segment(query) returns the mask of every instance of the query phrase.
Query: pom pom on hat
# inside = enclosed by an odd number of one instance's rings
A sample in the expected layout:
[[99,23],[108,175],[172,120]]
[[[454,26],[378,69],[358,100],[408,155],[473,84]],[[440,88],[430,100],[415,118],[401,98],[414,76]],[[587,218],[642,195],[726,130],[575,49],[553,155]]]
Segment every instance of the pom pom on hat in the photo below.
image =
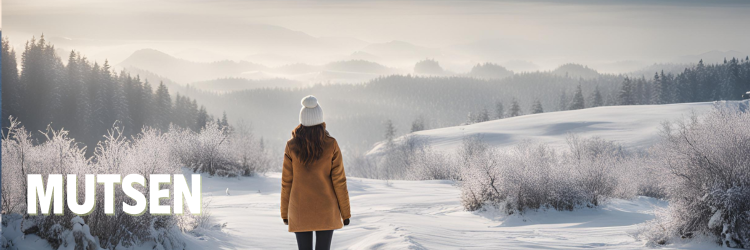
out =
[[311,96],[313,95],[309,95],[305,97],[304,97],[301,102],[302,105],[307,108],[314,108],[318,106],[318,102],[316,98],[317,97]]

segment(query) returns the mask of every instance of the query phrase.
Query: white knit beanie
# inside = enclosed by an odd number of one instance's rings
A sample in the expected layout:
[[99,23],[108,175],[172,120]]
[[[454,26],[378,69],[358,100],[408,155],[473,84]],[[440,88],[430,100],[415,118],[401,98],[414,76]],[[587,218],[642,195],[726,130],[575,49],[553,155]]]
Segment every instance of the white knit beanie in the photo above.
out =
[[312,95],[308,95],[302,99],[301,103],[303,107],[301,108],[299,118],[300,124],[304,126],[313,126],[318,125],[324,122],[323,116],[323,112],[316,98]]

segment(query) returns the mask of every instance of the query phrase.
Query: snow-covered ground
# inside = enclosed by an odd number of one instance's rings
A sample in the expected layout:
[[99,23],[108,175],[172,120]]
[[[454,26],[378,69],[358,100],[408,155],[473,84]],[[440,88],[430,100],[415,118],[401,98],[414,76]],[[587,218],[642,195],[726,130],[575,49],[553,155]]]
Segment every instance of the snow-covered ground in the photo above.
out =
[[[580,249],[587,248],[610,249],[642,249],[647,247],[632,236],[639,224],[652,218],[654,208],[667,206],[666,202],[643,197],[632,200],[611,200],[598,208],[577,210],[573,212],[545,211],[530,212],[522,216],[517,215],[507,216],[494,211],[466,212],[460,204],[460,189],[452,181],[385,181],[350,177],[348,182],[353,215],[351,224],[334,233],[333,243],[334,249]],[[624,147],[645,148],[655,141],[660,124],[666,120],[673,120],[688,116],[692,110],[699,114],[710,110],[712,103],[689,103],[685,104],[604,107],[524,116],[469,125],[417,132],[418,136],[428,136],[434,148],[440,150],[451,150],[458,146],[464,136],[481,133],[490,144],[501,147],[511,146],[525,138],[547,143],[555,147],[564,147],[566,134],[572,132],[584,136],[598,136],[620,142]],[[228,178],[203,176],[202,192],[205,199],[211,201],[210,212],[218,224],[227,224],[222,230],[203,230],[198,235],[186,235],[189,249],[294,249],[296,245],[294,234],[288,232],[280,217],[280,173],[270,173],[264,176]],[[671,245],[659,249],[719,249],[713,242],[694,242],[689,245]],[[20,249],[37,249],[48,245],[35,236],[29,236],[18,242]],[[729,107],[748,106],[749,101],[720,103]]]
[[[631,201],[614,199],[599,208],[578,210],[573,212],[547,211],[530,212],[521,217],[517,215],[507,216],[494,210],[475,212],[464,211],[459,198],[460,192],[452,181],[389,181],[355,178],[348,178],[352,209],[351,224],[335,232],[333,239],[333,249],[590,249],[648,249],[643,243],[635,240],[631,235],[641,223],[652,218],[653,208],[666,206],[665,202],[649,198],[641,197]],[[218,249],[296,249],[295,235],[288,232],[279,215],[280,191],[280,173],[271,173],[263,176],[232,178],[210,177],[204,174],[202,188],[205,199],[211,199],[210,212],[218,225],[226,223],[226,228],[219,230],[203,230],[199,235],[185,234],[189,250]],[[35,235],[4,235],[14,241],[18,250],[50,249],[48,244]],[[693,242],[688,245],[673,245],[658,249],[719,249],[711,242]],[[148,245],[137,249],[151,249]],[[228,187],[230,195],[225,195]]]
[[[422,138],[426,138],[433,149],[452,152],[460,145],[464,137],[480,134],[485,142],[496,147],[511,147],[524,140],[545,143],[554,148],[560,148],[567,147],[566,140],[567,133],[574,133],[582,137],[588,137],[597,136],[620,143],[623,147],[631,149],[646,149],[657,141],[662,122],[669,121],[690,117],[691,113],[701,114],[712,109],[714,102],[703,102],[701,103],[688,103],[657,105],[611,106],[568,111],[552,112],[527,115],[467,125],[420,131],[412,134]],[[747,107],[748,102],[729,101],[717,103],[731,108]],[[377,154],[382,152],[384,144],[380,143],[372,148],[368,154]],[[396,139],[397,144],[403,137]]]
[[[643,197],[630,201],[616,199],[599,208],[571,212],[545,211],[527,213],[523,216],[505,216],[494,211],[474,212],[465,212],[460,203],[460,192],[451,181],[386,181],[355,178],[348,178],[353,215],[351,224],[334,233],[333,242],[334,249],[577,249],[590,248],[613,249],[647,249],[642,242],[637,242],[630,234],[637,228],[637,224],[653,218],[652,212],[654,208],[667,206],[665,202]],[[218,223],[228,223],[222,232],[214,231],[200,237],[189,237],[190,249],[294,249],[296,245],[294,234],[288,232],[279,215],[280,173],[272,173],[265,176],[234,178],[229,179],[203,176],[203,193],[212,200],[211,211]],[[708,249],[719,248],[710,243],[694,243],[688,246],[680,245],[660,249]],[[224,194],[228,187],[231,195]]]

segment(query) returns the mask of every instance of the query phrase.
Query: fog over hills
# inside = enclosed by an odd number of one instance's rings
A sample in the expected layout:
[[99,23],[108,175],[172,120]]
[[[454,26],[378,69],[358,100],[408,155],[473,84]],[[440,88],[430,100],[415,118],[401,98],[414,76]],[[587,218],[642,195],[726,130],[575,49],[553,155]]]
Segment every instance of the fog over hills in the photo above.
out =
[[[539,66],[527,61],[510,61],[503,63],[480,62],[463,70],[451,70],[445,67],[444,61],[428,58],[415,61],[404,67],[396,67],[362,59],[341,60],[320,64],[295,63],[272,67],[253,62],[225,60],[209,62],[197,62],[179,58],[154,49],[142,49],[135,52],[116,66],[135,72],[145,70],[169,79],[177,84],[192,84],[195,88],[210,91],[224,92],[260,88],[292,88],[309,86],[315,84],[330,84],[334,83],[359,84],[381,77],[411,74],[421,76],[444,77],[456,76],[483,79],[501,79],[518,74],[537,72],[549,72],[556,76],[587,79],[595,79],[605,73],[611,73],[612,68],[637,68],[623,73],[629,76],[651,78],[656,73],[677,74],[697,63],[654,63],[639,68],[640,62],[626,61],[609,64],[601,74],[596,68],[574,62],[562,64],[551,70],[539,70]],[[415,50],[430,53],[437,51],[397,41],[369,46],[366,50],[383,55],[397,55],[399,51]],[[741,52],[735,51],[722,52],[715,51],[683,58],[708,58],[704,61],[721,59],[718,63],[723,63],[723,56],[731,55],[735,58],[743,59]],[[357,51],[352,56],[377,59],[381,57],[362,51]],[[58,48],[57,53],[61,58],[70,53]],[[417,54],[410,54],[416,58]]]
[[177,58],[156,50],[150,49],[143,49],[135,52],[128,58],[117,65],[124,68],[137,68],[146,69],[167,77],[179,82],[201,81],[224,77],[229,77],[240,76],[243,72],[252,71],[257,71],[267,69],[265,66],[244,61],[235,62],[226,60],[207,63],[203,63],[193,62]]
[[213,80],[193,82],[188,85],[197,89],[221,93],[251,89],[264,88],[293,88],[306,86],[306,84],[301,82],[282,78],[275,78],[254,80],[241,78],[222,78]]
[[[275,67],[271,67],[246,61],[236,61],[226,60],[210,62],[195,62],[178,58],[154,49],[143,49],[137,51],[116,66],[128,69],[143,69],[168,78],[182,84],[193,82],[205,82],[200,85],[206,86],[207,81],[225,78],[242,78],[254,80],[285,79],[301,83],[299,84],[283,84],[277,87],[301,86],[300,84],[341,82],[360,83],[381,76],[394,74],[409,73],[409,71],[387,67],[378,63],[361,60],[348,60],[331,62],[321,65],[314,65],[302,63],[296,63]],[[260,86],[273,87],[262,84]],[[66,53],[62,50],[59,54]]]
[[412,64],[416,61],[428,58],[435,58],[442,55],[441,50],[428,48],[401,41],[389,41],[391,42],[371,44],[361,50],[361,51],[375,56],[384,60],[393,62],[393,64],[397,65]]

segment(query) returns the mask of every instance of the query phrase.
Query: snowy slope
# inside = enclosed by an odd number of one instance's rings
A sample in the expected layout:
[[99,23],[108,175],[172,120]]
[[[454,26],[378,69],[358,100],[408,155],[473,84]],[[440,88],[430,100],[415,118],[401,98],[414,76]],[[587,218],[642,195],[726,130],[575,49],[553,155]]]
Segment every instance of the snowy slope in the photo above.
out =
[[[598,209],[585,209],[573,212],[546,211],[529,213],[522,217],[497,215],[490,211],[480,212],[465,212],[460,203],[460,190],[450,181],[392,181],[388,183],[380,180],[348,178],[353,215],[351,225],[335,232],[333,239],[333,249],[570,249],[593,248],[618,249],[647,249],[641,242],[637,242],[629,235],[641,223],[652,218],[653,208],[667,206],[664,202],[649,198],[639,198],[632,201],[616,200]],[[227,227],[221,232],[214,231],[200,237],[190,237],[189,244],[191,249],[296,249],[294,234],[288,232],[279,215],[280,192],[280,173],[272,173],[266,176],[234,178],[230,179],[203,176],[203,194],[212,197],[211,212],[219,223],[227,222]],[[683,248],[704,249],[716,248],[710,243],[692,243],[691,246],[672,246],[663,249]],[[225,195],[226,187],[230,190],[230,196]]]
[[[605,139],[620,142],[625,148],[638,149],[644,149],[656,142],[661,123],[665,121],[672,121],[690,116],[693,111],[700,114],[710,110],[715,105],[711,101],[701,103],[689,103],[658,105],[613,106],[591,108],[579,110],[543,113],[527,115],[461,126],[421,131],[412,134],[418,137],[426,138],[433,149],[452,152],[459,146],[464,137],[480,134],[485,142],[497,147],[510,147],[524,140],[546,143],[555,148],[566,147],[566,136],[571,132],[583,137],[599,136]],[[730,102],[720,102],[722,106],[735,107],[742,105],[747,106],[747,101],[741,102],[734,101]],[[380,153],[383,147],[381,143],[374,146],[368,154],[372,155]],[[400,137],[397,142],[404,138]]]

